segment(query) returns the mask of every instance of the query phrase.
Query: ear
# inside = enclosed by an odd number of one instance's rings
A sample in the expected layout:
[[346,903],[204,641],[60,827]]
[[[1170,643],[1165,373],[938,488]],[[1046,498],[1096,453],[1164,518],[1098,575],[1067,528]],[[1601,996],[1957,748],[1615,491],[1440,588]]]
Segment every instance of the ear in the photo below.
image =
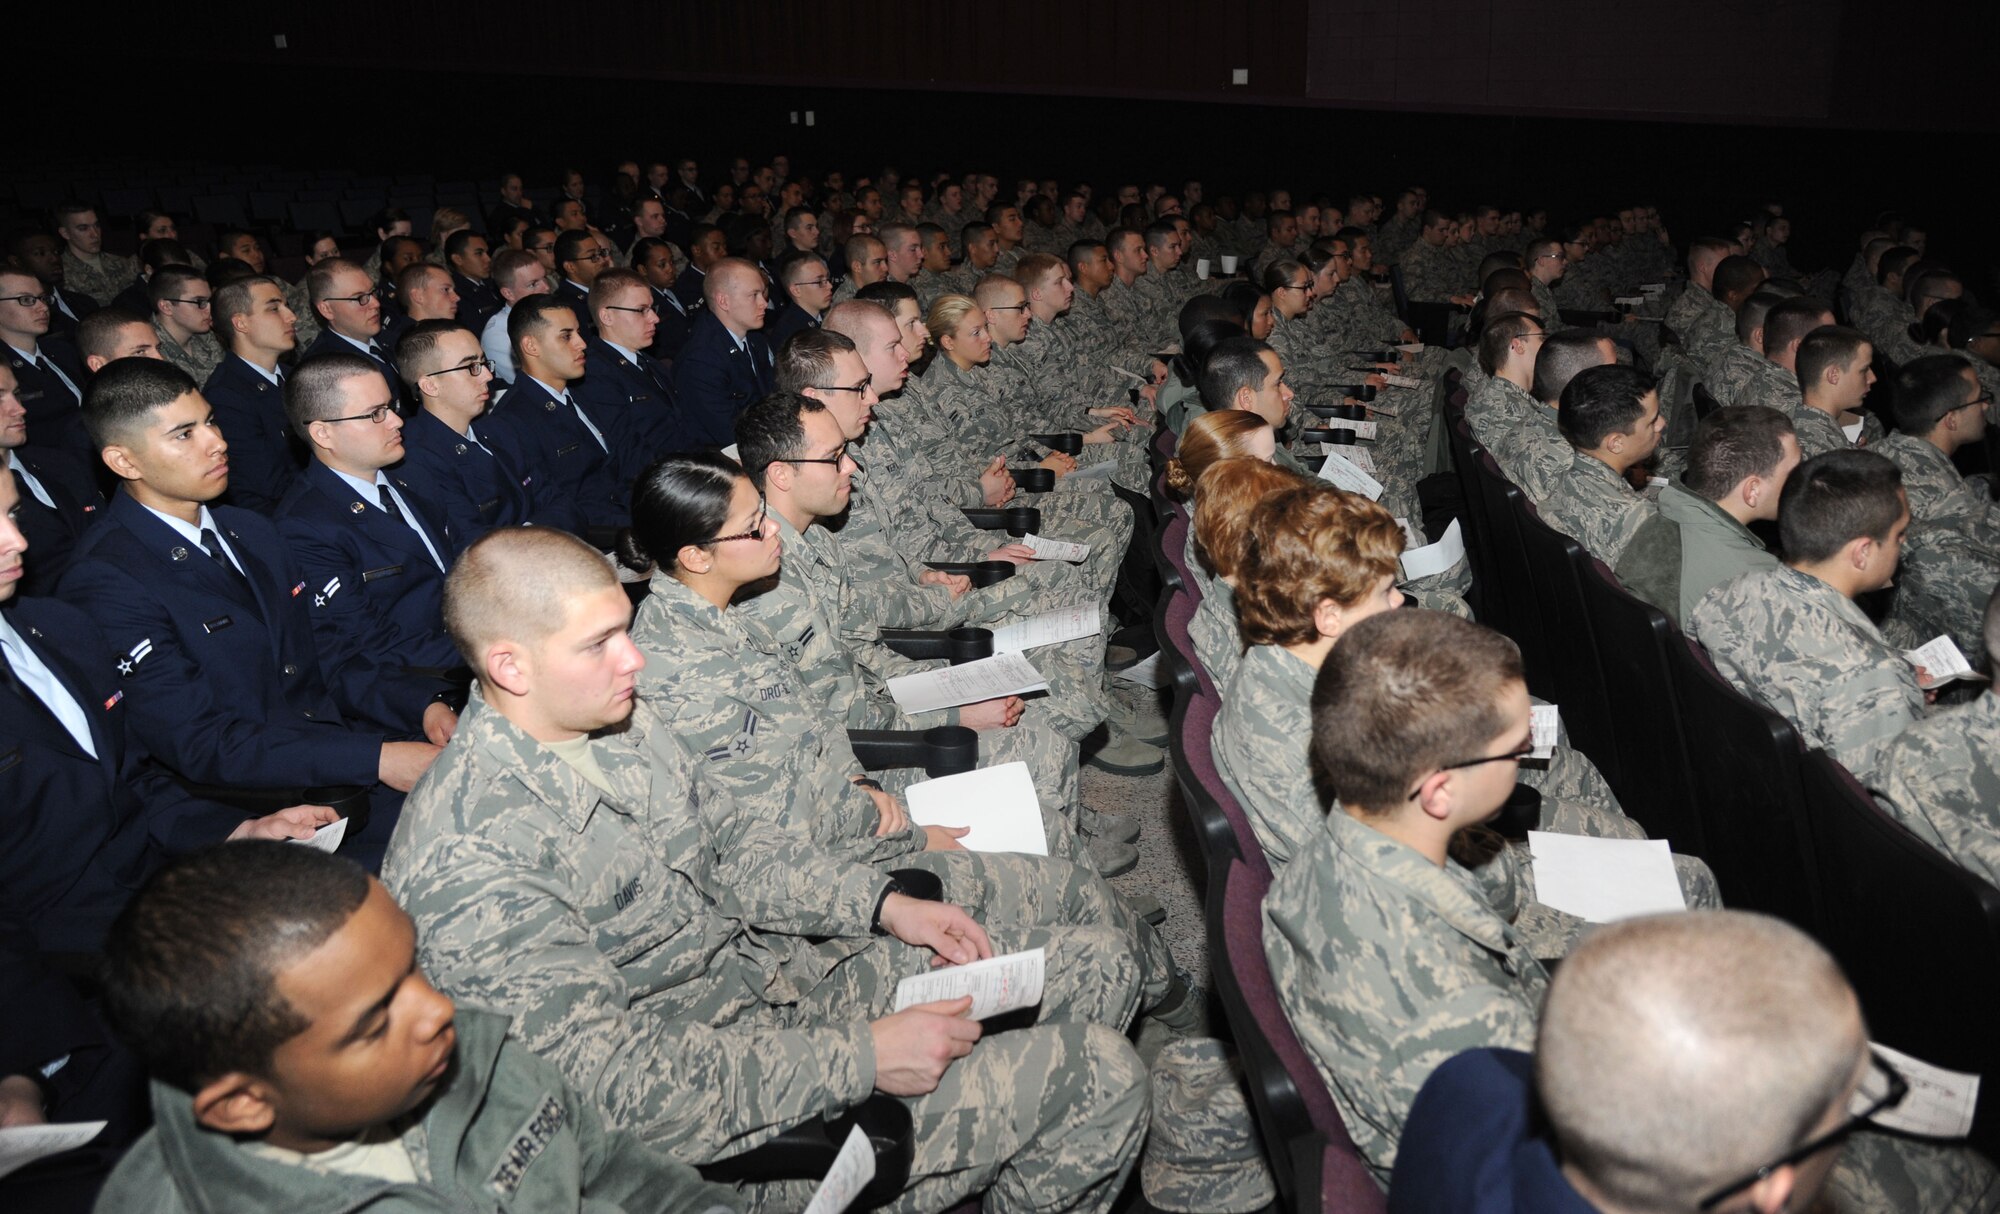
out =
[[795,467],[782,461],[769,464],[763,472],[768,486],[782,492],[788,492],[794,483]]
[[1752,474],[1739,485],[1738,494],[1745,505],[1753,510],[1757,508],[1763,496],[1766,483],[1763,477]]
[[678,550],[675,563],[681,568],[696,574],[703,574],[711,570],[713,563],[713,554],[707,549],[694,545],[687,545]]
[[93,375],[101,369],[109,360],[101,356],[93,355],[85,355],[85,361],[87,369]]
[[193,1096],[193,1111],[197,1123],[207,1128],[231,1135],[260,1135],[269,1130],[275,1120],[274,1092],[268,1082],[242,1072],[230,1072],[202,1086]]
[[524,335],[519,342],[522,354],[527,357],[540,357],[542,352],[540,338],[533,335]]
[[1796,1185],[1797,1175],[1795,1167],[1788,1165],[1775,1169],[1772,1173],[1749,1188],[1750,1208],[1760,1214],[1777,1214],[1788,1209]]
[[530,691],[533,660],[511,641],[498,641],[489,645],[483,656],[481,668],[485,681],[516,697],[525,696]]
[[1330,598],[1322,598],[1313,607],[1313,620],[1315,628],[1320,637],[1328,639],[1337,639],[1344,631],[1345,626],[1344,613],[1340,605]]
[[332,446],[326,437],[330,431],[330,424],[323,421],[315,421],[308,424],[307,431],[307,441],[312,449],[332,451]]
[[1416,799],[1419,807],[1426,817],[1439,822],[1447,820],[1455,807],[1456,800],[1452,783],[1452,772],[1436,771],[1424,779],[1418,788]]
[[1865,570],[1873,558],[1877,545],[1873,537],[1863,536],[1850,542],[1845,551],[1846,560],[1855,570]]
[[143,479],[143,474],[129,450],[122,445],[110,444],[101,449],[100,456],[107,467],[123,480],[136,481]]

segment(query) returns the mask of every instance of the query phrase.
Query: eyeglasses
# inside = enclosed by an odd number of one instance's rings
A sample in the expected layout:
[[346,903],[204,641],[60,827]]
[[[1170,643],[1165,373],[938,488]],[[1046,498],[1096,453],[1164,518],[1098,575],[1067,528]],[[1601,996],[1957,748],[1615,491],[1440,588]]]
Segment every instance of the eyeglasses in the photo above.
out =
[[600,248],[588,253],[579,253],[573,260],[588,262],[601,262],[610,260],[610,255],[608,251]]
[[825,277],[815,279],[801,280],[791,284],[793,288],[810,287],[814,288],[828,286],[832,279]]
[[1290,284],[1277,286],[1274,290],[1285,291],[1300,291],[1302,292],[1310,290],[1310,283],[1294,285]]
[[1995,400],[1995,395],[1990,392],[1982,392],[1980,395],[1962,404],[1957,408],[1967,408],[1992,404]]
[[986,308],[987,312],[1026,310],[1029,306],[1025,303],[1021,305],[990,306]]
[[758,512],[752,521],[750,530],[739,533],[714,537],[700,546],[708,546],[721,543],[741,540],[762,539],[764,535],[764,530],[768,517],[768,503],[761,495]]
[[832,456],[821,458],[786,458],[781,461],[771,461],[795,464],[821,464],[838,467],[848,459],[848,448],[844,442]]
[[872,379],[853,386],[831,385],[808,385],[812,390],[830,392],[840,392],[865,393],[872,383]]
[[38,305],[46,307],[53,305],[53,294],[23,294],[15,296],[0,297],[0,301],[11,302],[25,309],[31,309]]
[[640,314],[649,314],[658,315],[658,308],[652,305],[632,306],[608,305],[604,305],[605,310],[610,310]]
[[439,369],[429,374],[440,375],[461,372],[468,372],[476,375],[481,372],[492,374],[495,370],[495,363],[491,360],[483,357],[467,363]]
[[[1440,765],[1432,774],[1474,767],[1495,762],[1519,762],[1532,754],[1535,748],[1531,741],[1525,745],[1509,752]],[[1412,790],[1406,799],[1413,800],[1421,793],[1421,783],[1418,788]]]
[[324,422],[332,423],[364,420],[380,426],[393,409],[393,403],[384,403],[359,414],[346,416],[317,419]]
[[212,297],[197,297],[195,298],[166,298],[161,301],[192,306],[205,310],[212,306]]
[[337,297],[325,297],[322,302],[339,303],[347,303],[359,307],[376,297],[371,293],[362,293],[353,296]]
[[1909,1092],[1909,1082],[1883,1058],[1870,1051],[1870,1075],[1862,1081],[1864,1092],[1870,1085],[1870,1081],[1879,1078],[1886,1084],[1885,1090],[1858,1113],[1854,1114],[1830,1132],[1812,1139],[1790,1152],[1726,1187],[1716,1190],[1699,1203],[1698,1209],[1705,1211],[1713,1208],[1728,1198],[1761,1181],[1780,1168],[1794,1165],[1825,1149],[1838,1143],[1858,1130],[1868,1127],[1874,1117],[1899,1105]]
[[1539,256],[1534,260],[1552,260],[1567,261],[1567,255],[1559,250],[1554,252],[1545,253]]

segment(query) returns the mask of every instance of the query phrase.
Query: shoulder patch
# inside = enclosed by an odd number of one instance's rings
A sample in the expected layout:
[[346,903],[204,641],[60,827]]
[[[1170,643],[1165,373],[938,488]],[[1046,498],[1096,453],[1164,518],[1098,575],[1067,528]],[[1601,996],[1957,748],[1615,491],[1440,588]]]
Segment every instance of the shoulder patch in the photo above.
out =
[[527,1168],[538,1157],[563,1129],[568,1120],[567,1110],[554,1094],[545,1096],[528,1118],[510,1139],[500,1160],[486,1180],[486,1187],[500,1197],[509,1197],[517,1191]]

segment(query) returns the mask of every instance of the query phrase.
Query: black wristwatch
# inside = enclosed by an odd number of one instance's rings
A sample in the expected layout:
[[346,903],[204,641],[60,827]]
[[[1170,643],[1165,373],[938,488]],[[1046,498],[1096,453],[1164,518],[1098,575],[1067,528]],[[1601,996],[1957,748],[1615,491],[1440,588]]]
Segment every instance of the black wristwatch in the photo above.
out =
[[892,876],[885,885],[875,907],[870,923],[871,931],[877,935],[887,935],[887,930],[882,926],[881,919],[883,909],[889,896],[907,892],[900,881]]

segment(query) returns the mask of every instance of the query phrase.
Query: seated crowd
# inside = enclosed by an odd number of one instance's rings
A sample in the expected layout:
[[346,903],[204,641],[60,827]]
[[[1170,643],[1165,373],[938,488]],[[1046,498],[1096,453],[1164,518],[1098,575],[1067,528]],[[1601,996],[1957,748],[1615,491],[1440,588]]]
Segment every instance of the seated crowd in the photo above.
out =
[[[2000,1210],[2000,1172],[1965,1144],[1890,1134],[1867,1122],[1898,1088],[1832,958],[1790,925],[1737,911],[1699,858],[1674,857],[1685,912],[1600,929],[1537,898],[1534,852],[1490,828],[1504,808],[1552,834],[1644,839],[1595,762],[1561,732],[1537,759],[1521,651],[1481,622],[1467,560],[1407,577],[1402,557],[1438,533],[1448,394],[1462,389],[1464,427],[1539,514],[1704,647],[1721,673],[1847,767],[1907,829],[1985,880],[2000,872],[2000,699],[1916,665],[1905,651],[1943,635],[1984,671],[2000,669],[2000,525],[1987,478],[1967,475],[2000,383],[2000,325],[1906,223],[1885,213],[1845,273],[1796,270],[1781,210],[1679,253],[1650,205],[1552,227],[1547,211],[1435,210],[1423,188],[1347,197],[1003,183],[989,173],[800,177],[782,156],[707,181],[693,162],[621,165],[601,195],[572,172],[546,201],[505,175],[490,215],[377,216],[364,249],[315,232],[293,283],[247,230],[192,249],[166,214],[139,215],[137,257],[108,252],[99,210],[74,201],[9,236],[0,270],[0,863],[9,879],[0,912],[0,1126],[104,1120],[95,1138],[0,1179],[9,1208],[195,1211],[274,1209],[802,1210],[827,1165],[797,1166],[796,1130],[897,1109],[912,1149],[876,1208],[1101,1211],[1128,1207],[1135,1172],[1153,1209],[1251,1212],[1273,1197],[1226,1036],[1162,937],[1159,901],[1109,882],[1139,864],[1137,819],[1086,805],[1082,772],[1159,772],[1170,730],[1157,705],[1110,681],[1150,652],[1165,523],[1182,514],[1198,673],[1219,697],[1213,760],[1272,874],[1262,935],[1281,1003],[1395,1210]],[[971,740],[980,767],[1022,764],[1041,808],[1042,854],[967,851],[964,829],[916,822],[906,795],[926,773],[876,744],[944,726]],[[1027,654],[1046,689],[906,713],[893,680],[943,667],[898,638],[1024,625],[1058,613],[1087,626]],[[905,1005],[899,979],[1033,949],[1046,974],[1034,1008],[981,1022],[966,997]]]

